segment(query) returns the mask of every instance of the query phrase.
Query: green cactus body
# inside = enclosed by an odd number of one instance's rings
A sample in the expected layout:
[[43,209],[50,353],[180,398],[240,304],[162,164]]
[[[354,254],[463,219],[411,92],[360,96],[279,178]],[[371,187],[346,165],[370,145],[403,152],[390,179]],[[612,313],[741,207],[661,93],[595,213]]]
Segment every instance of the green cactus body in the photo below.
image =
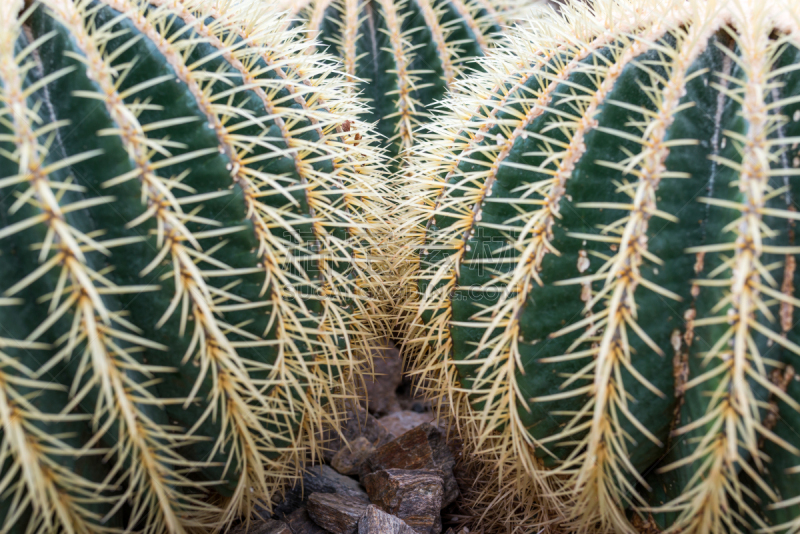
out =
[[382,166],[369,130],[357,118],[363,109],[345,94],[348,82],[326,73],[332,59],[305,51],[310,46],[253,3],[194,0],[13,0],[0,4],[0,325],[0,529],[4,532],[96,532],[125,528],[157,533],[222,527],[265,500],[321,446],[316,437],[324,426],[337,420],[338,400],[353,394],[370,340],[380,332],[375,319],[380,300],[369,254],[380,227]]
[[372,104],[371,113],[364,116],[368,122],[377,122],[379,133],[386,137],[390,157],[396,157],[412,146],[420,123],[425,123],[432,104],[442,99],[462,73],[476,67],[475,58],[484,56],[505,24],[511,22],[512,8],[518,8],[520,3],[501,0],[285,0],[276,7],[288,11],[291,16],[304,21],[322,45],[342,59],[345,72],[349,79],[359,82],[352,88]]
[[419,294],[406,305],[412,310],[407,335],[424,387],[448,400],[469,450],[495,481],[472,495],[490,518],[511,527],[539,528],[556,520],[577,531],[795,532],[800,528],[800,386],[795,371],[800,364],[795,230],[800,121],[800,12],[795,2],[719,1],[694,3],[617,0],[575,5],[516,34],[445,105],[444,117],[431,126],[434,140],[422,146],[407,193],[420,232]]

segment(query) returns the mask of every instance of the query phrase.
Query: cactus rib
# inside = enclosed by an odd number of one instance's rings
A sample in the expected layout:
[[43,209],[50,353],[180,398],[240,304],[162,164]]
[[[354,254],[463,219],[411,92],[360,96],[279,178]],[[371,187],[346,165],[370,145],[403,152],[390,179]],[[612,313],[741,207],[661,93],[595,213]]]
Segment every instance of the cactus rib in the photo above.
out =
[[[60,278],[71,285],[64,288],[66,298],[59,306],[60,292],[54,293],[50,306],[51,314],[29,338],[34,339],[69,310],[76,315],[64,348],[51,359],[52,365],[85,341],[87,345],[81,361],[82,373],[76,374],[71,389],[74,396],[65,411],[84,400],[94,386],[99,390],[94,422],[97,426],[102,415],[108,416],[97,435],[104,434],[114,422],[120,425],[117,447],[121,452],[130,449],[137,459],[128,466],[116,465],[115,470],[125,469],[126,476],[135,483],[129,487],[134,503],[134,516],[146,513],[152,507],[161,509],[152,523],[154,529],[167,529],[178,532],[182,531],[180,516],[195,507],[202,509],[202,502],[188,509],[185,497],[175,491],[174,484],[191,485],[188,480],[174,474],[183,461],[162,444],[173,439],[137,407],[136,392],[144,396],[146,401],[153,401],[152,394],[134,382],[125,367],[134,368],[145,375],[152,374],[152,370],[129,357],[122,347],[127,342],[141,347],[162,348],[126,330],[125,322],[105,307],[101,294],[110,295],[123,290],[106,283],[101,273],[87,266],[80,242],[101,250],[108,250],[106,246],[65,222],[65,212],[110,202],[108,196],[62,205],[47,178],[52,170],[71,163],[63,160],[49,165],[42,165],[48,149],[37,142],[24,101],[20,75],[16,60],[10,58],[4,63],[9,67],[3,79],[7,104],[16,111],[14,125],[20,158],[21,176],[29,178],[30,188],[25,196],[38,198],[42,204],[42,215],[24,221],[22,228],[32,223],[45,223],[48,227],[48,236],[40,256],[47,257],[51,243],[59,243],[60,251],[38,269],[6,291],[6,295],[13,296],[50,270],[61,268]],[[64,9],[59,14],[63,20],[81,20],[80,9],[86,6],[63,2],[52,7]],[[73,29],[80,32],[81,43],[93,43],[93,38],[84,32],[80,22]],[[92,157],[90,153],[73,156],[72,161]],[[6,28],[12,36],[20,31],[16,30]],[[137,496],[152,496],[141,502]],[[20,229],[12,225],[4,230]]]
[[447,89],[456,90],[455,80],[465,71],[472,67],[474,58],[484,55],[491,46],[502,24],[509,22],[518,7],[505,2],[449,0],[445,2],[425,0],[347,0],[327,1],[284,0],[276,8],[287,10],[292,18],[299,17],[307,21],[307,26],[322,43],[332,47],[342,59],[348,79],[354,82],[353,91],[362,91],[374,104],[373,118],[378,121],[379,131],[388,138],[389,155],[396,158],[396,168],[403,168],[420,126],[426,120],[427,108],[442,97]]

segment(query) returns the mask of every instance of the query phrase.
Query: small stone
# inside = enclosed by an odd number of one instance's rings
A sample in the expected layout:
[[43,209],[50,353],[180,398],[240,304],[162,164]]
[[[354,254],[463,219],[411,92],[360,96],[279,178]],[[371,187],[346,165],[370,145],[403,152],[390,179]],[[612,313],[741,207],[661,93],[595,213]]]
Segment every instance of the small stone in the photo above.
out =
[[364,490],[358,482],[352,478],[338,473],[330,467],[325,465],[320,465],[309,468],[303,476],[303,483],[306,497],[313,493],[337,493],[367,500],[367,496]]
[[376,421],[378,420],[354,402],[348,402],[348,407],[344,421],[341,421],[341,427],[339,433],[332,429],[328,429],[321,438],[324,443],[323,457],[329,464],[338,451],[342,449],[346,443],[351,443],[362,436],[377,448],[394,438]]
[[374,505],[370,505],[359,521],[358,526],[358,534],[415,534],[415,531],[406,523],[402,520],[394,516],[384,512]]
[[424,392],[418,387],[417,381],[408,376],[404,376],[402,381],[396,393],[401,411],[414,411],[419,413],[430,412],[434,412],[431,400],[427,399]]
[[354,534],[357,529],[358,521],[364,513],[369,503],[358,499],[349,498],[338,494],[314,493],[309,496],[307,509],[310,517],[318,525],[335,534]]
[[402,380],[402,360],[399,351],[390,341],[387,346],[373,349],[374,375],[368,375],[364,377],[366,388],[366,397],[360,402],[373,414],[385,414],[401,409],[397,398],[396,391]]
[[271,519],[252,521],[249,525],[245,524],[240,525],[236,530],[232,530],[230,534],[292,534],[292,533],[288,525],[284,522]]
[[357,481],[347,476],[338,473],[327,465],[309,467],[303,475],[302,485],[298,480],[291,489],[286,492],[281,503],[274,507],[274,515],[280,518],[307,504],[309,496],[313,493],[335,493],[368,502],[368,496]]
[[327,531],[316,524],[310,517],[306,508],[302,507],[296,510],[286,517],[286,523],[288,524],[292,534],[327,534]]
[[385,512],[394,515],[405,522],[419,534],[439,534],[442,528],[440,511],[442,506],[443,482],[441,472],[416,470],[388,469],[369,474],[363,480],[371,502]]
[[365,437],[361,436],[347,446],[342,447],[336,454],[331,461],[331,465],[335,470],[344,475],[357,475],[362,464],[373,454],[376,449],[374,445],[368,441]]
[[398,437],[419,426],[426,423],[432,423],[435,418],[433,414],[429,413],[421,413],[413,411],[398,411],[385,416],[378,419],[378,423],[386,429],[389,434]]
[[416,469],[441,471],[444,482],[444,492],[442,500],[442,507],[446,506],[455,501],[459,494],[458,486],[453,474],[454,458],[440,430],[432,425],[425,423],[415,428],[396,439],[378,448],[361,466],[360,472],[362,483],[367,474],[381,470],[392,469],[401,469],[412,470]]

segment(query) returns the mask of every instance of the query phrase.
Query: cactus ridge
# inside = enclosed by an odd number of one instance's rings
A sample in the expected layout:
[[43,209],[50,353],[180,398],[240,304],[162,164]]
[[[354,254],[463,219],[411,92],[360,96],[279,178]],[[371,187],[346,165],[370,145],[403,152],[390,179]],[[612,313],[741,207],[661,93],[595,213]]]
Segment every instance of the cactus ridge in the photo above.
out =
[[751,528],[793,532],[800,528],[796,488],[791,490],[800,443],[786,428],[800,411],[793,373],[799,351],[791,319],[795,305],[792,182],[797,164],[795,153],[798,13],[793,4],[765,5],[754,2],[673,2],[617,1],[573,6],[536,22],[482,62],[486,72],[466,79],[444,105],[443,118],[431,126],[431,141],[422,144],[407,191],[408,221],[403,228],[420,252],[419,295],[409,300],[406,338],[415,357],[412,373],[423,377],[423,387],[449,405],[479,470],[495,479],[472,494],[490,519],[513,528],[536,528],[560,520],[580,531],[633,532],[644,524],[671,531],[742,532]]
[[474,58],[485,55],[496,39],[495,35],[510,19],[513,4],[492,0],[285,0],[277,8],[287,10],[291,17],[306,21],[306,25],[323,46],[331,47],[342,60],[347,78],[356,82],[353,91],[360,91],[373,104],[374,112],[366,120],[378,121],[378,131],[388,139],[389,156],[401,159],[395,163],[401,169],[406,163],[406,151],[413,145],[421,123],[426,122],[429,106],[444,97],[446,91],[456,89],[455,82],[462,73],[475,66]]
[[[74,532],[89,532],[101,529],[97,505],[108,507],[108,498],[99,495],[102,490],[101,483],[76,472],[75,458],[79,455],[79,445],[69,438],[68,433],[84,426],[87,416],[77,415],[61,417],[54,432],[53,423],[46,419],[31,399],[37,393],[55,397],[62,406],[68,401],[63,387],[49,381],[37,379],[35,372],[6,349],[18,349],[30,353],[50,348],[46,344],[23,340],[1,338],[0,360],[3,370],[0,374],[0,423],[3,429],[3,439],[0,443],[0,459],[4,465],[10,463],[0,480],[0,491],[9,495],[16,504],[16,513],[4,506],[0,509],[4,513],[6,526],[27,518],[29,529],[49,531],[57,524],[69,524]],[[39,503],[40,513],[35,517],[26,518],[23,513],[32,502]],[[0,303],[3,307],[20,305],[17,299],[1,298]],[[45,421],[51,424],[48,428],[42,428]],[[16,463],[10,458],[22,458]]]
[[[370,340],[380,329],[380,295],[370,251],[382,224],[382,167],[369,130],[358,118],[363,108],[330,73],[331,57],[307,54],[308,44],[254,3],[156,0],[45,0],[28,6],[21,0],[0,5],[0,253],[3,259],[0,421],[0,508],[5,532],[28,523],[29,531],[103,532],[128,527],[158,533],[222,527],[270,496],[302,467],[308,451],[318,454],[320,429],[338,419],[338,404],[355,390]],[[204,493],[209,485],[226,496],[213,504]],[[110,460],[99,466],[86,461],[92,454]]]

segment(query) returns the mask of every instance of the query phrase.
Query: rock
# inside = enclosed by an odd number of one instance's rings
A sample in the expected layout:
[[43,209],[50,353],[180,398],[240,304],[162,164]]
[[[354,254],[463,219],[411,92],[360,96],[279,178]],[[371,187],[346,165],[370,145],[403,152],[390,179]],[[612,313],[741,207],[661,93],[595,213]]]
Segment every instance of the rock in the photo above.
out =
[[406,523],[397,517],[384,512],[374,505],[370,505],[359,521],[358,526],[358,534],[415,534],[415,531]]
[[318,525],[335,534],[354,534],[357,529],[358,522],[370,503],[338,494],[320,493],[314,493],[309,496],[307,509],[310,517]]
[[358,475],[360,467],[376,450],[375,446],[366,439],[365,437],[361,436],[347,446],[343,446],[336,454],[331,461],[331,465],[335,470],[344,475]]
[[360,402],[373,414],[385,414],[402,409],[398,402],[396,391],[402,380],[402,359],[398,350],[393,343],[389,342],[387,346],[373,349],[374,364],[374,376],[364,376],[366,388],[366,395]]
[[383,511],[401,519],[418,534],[439,534],[442,528],[440,511],[442,506],[443,486],[443,478],[440,471],[390,469],[374,472],[364,477],[364,484],[372,503]]
[[289,527],[285,522],[271,519],[252,521],[249,525],[245,524],[239,525],[238,528],[230,532],[230,534],[293,534]]
[[393,438],[375,418],[355,402],[348,402],[348,408],[345,415],[346,419],[341,422],[341,427],[339,433],[330,428],[321,438],[324,444],[323,457],[329,464],[338,451],[342,449],[346,443],[352,443],[361,436],[376,447],[383,445]]
[[347,476],[341,475],[327,465],[309,467],[303,476],[302,484],[298,481],[284,496],[282,502],[273,508],[273,512],[276,517],[281,518],[291,513],[308,502],[308,497],[313,493],[335,493],[368,502],[368,496],[357,481]]
[[352,478],[338,473],[331,467],[324,465],[310,467],[303,476],[303,483],[306,497],[313,493],[336,493],[350,496],[364,500],[368,498],[364,490],[358,482]]
[[385,416],[378,419],[378,423],[382,425],[387,431],[391,435],[398,437],[415,428],[425,423],[433,423],[435,416],[430,413],[420,413],[413,411],[398,411]]
[[380,470],[393,469],[399,469],[412,470],[416,469],[441,471],[444,483],[444,492],[442,500],[442,507],[449,505],[458,497],[459,492],[457,483],[453,474],[453,468],[455,461],[441,431],[432,425],[425,423],[415,428],[392,441],[376,449],[375,453],[362,464],[360,472],[363,483],[366,475]]
[[291,534],[327,534],[327,531],[316,524],[310,517],[306,508],[302,507],[296,510],[286,517],[286,522],[291,530]]
[[424,392],[417,387],[414,379],[406,374],[396,392],[401,411],[413,411],[421,413],[426,412],[433,412],[433,407],[432,402],[426,398]]
[[428,408],[423,402],[417,401],[415,401],[411,403],[410,407],[410,411],[412,411],[418,413],[425,413],[426,411],[430,411],[430,405]]

